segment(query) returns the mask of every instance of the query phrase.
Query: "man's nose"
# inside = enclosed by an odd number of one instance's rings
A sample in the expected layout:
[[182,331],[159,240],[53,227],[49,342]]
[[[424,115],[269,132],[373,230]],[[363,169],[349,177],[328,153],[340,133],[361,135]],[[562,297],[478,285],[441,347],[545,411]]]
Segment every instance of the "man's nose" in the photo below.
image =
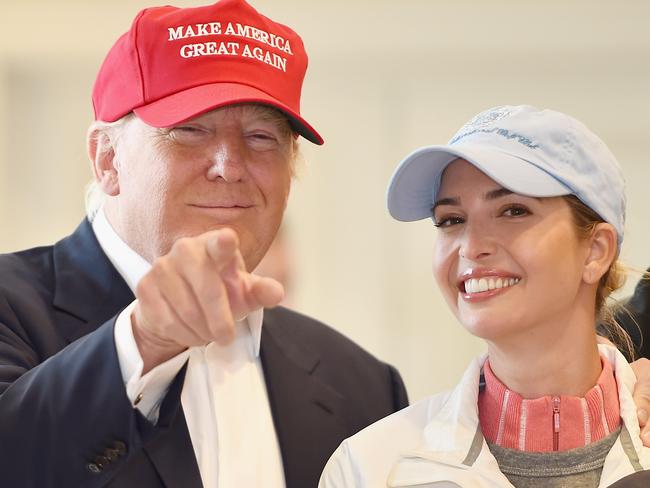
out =
[[236,137],[223,137],[211,147],[209,156],[211,164],[207,172],[207,176],[208,180],[213,181],[221,179],[229,183],[241,181],[245,177],[246,169],[242,144]]
[[479,261],[495,254],[496,250],[496,242],[494,237],[491,232],[489,224],[475,221],[471,222],[466,222],[461,239],[459,247],[459,256],[470,261]]

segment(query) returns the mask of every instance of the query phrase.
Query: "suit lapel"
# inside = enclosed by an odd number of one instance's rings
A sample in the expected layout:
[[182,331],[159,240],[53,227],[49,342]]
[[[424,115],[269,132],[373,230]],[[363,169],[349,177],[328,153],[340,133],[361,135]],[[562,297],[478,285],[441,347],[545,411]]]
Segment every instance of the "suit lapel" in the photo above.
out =
[[134,295],[102,250],[88,221],[85,218],[73,234],[55,244],[53,254],[54,276],[54,288],[53,307],[75,318],[61,322],[61,329],[67,340],[71,342],[92,331],[117,313],[134,299]]
[[[135,298],[129,287],[102,250],[88,221],[84,220],[73,234],[55,244],[53,254],[55,287],[53,305],[59,312],[65,313],[66,319],[60,321],[60,328],[67,339],[71,342],[92,331],[117,314]],[[160,417],[155,429],[142,417],[140,430],[145,438],[145,453],[168,488],[200,488],[202,484],[180,400],[185,373],[184,368],[177,376],[171,386],[160,409]]]
[[316,486],[319,475],[329,456],[350,432],[342,414],[343,398],[338,392],[318,378],[319,357],[302,344],[298,344],[292,336],[284,331],[280,313],[277,309],[272,311],[266,311],[262,333],[261,358],[275,426],[281,449],[287,488],[311,486]]

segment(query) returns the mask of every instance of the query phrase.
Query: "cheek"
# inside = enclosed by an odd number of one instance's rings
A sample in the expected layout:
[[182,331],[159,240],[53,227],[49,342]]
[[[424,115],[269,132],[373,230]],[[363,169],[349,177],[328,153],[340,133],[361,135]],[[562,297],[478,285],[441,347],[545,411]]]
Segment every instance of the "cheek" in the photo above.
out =
[[261,165],[252,171],[253,177],[258,187],[264,195],[267,203],[274,205],[280,205],[283,209],[288,198],[291,181],[291,176],[289,168],[283,164],[269,164],[267,165]]
[[529,273],[537,276],[544,277],[546,281],[568,284],[578,279],[582,269],[581,262],[583,258],[584,251],[570,232],[563,232],[550,230],[534,241],[534,245],[524,246],[518,246],[518,257]]
[[434,277],[441,291],[445,297],[450,303],[455,302],[456,289],[455,282],[455,277],[458,261],[458,253],[454,251],[453,243],[442,235],[438,237],[434,246],[433,258],[433,262],[432,266]]

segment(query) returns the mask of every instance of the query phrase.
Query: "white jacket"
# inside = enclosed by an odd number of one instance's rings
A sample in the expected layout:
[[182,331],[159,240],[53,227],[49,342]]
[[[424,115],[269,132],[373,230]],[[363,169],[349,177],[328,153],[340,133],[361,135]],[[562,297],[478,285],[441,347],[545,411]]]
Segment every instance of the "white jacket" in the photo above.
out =
[[[483,355],[471,363],[460,382],[452,391],[430,397],[379,421],[344,441],[330,458],[321,477],[319,488],[383,487],[480,488],[513,486],[501,472],[480,431],[477,402],[480,372],[487,356]],[[643,447],[632,393],[636,379],[632,370],[625,359],[614,347],[599,345],[601,355],[609,360],[614,370],[618,387],[622,425],[621,434],[607,456],[602,472],[599,487],[605,487],[627,475],[650,467],[650,449]]]

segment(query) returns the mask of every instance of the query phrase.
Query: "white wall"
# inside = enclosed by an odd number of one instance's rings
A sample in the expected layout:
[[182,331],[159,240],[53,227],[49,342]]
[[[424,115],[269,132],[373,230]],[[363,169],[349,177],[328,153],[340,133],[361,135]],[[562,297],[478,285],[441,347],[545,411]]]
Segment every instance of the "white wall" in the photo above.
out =
[[[482,109],[499,104],[525,103],[562,110],[585,122],[606,141],[622,163],[628,179],[629,213],[623,257],[628,263],[643,268],[650,264],[647,246],[650,230],[646,217],[650,204],[646,183],[650,178],[647,145],[650,140],[650,34],[650,3],[644,0],[609,1],[363,0],[353,1],[259,0],[253,3],[264,13],[295,28],[303,36],[311,59],[303,97],[303,114],[325,135],[325,147],[302,144],[307,163],[300,180],[295,183],[288,213],[290,235],[294,242],[298,287],[294,302],[297,309],[327,321],[402,371],[413,399],[451,385],[482,345],[460,329],[442,301],[430,275],[430,259],[434,230],[429,222],[406,224],[392,222],[384,208],[385,185],[398,160],[417,146],[445,142],[463,122]],[[90,177],[85,151],[85,130],[92,118],[90,94],[94,76],[109,46],[129,25],[137,10],[149,4],[143,1],[83,2],[78,0],[3,2],[3,27],[0,31],[0,252],[52,242],[70,232],[83,216],[83,186]],[[176,1],[179,6],[196,5],[200,2]]]

